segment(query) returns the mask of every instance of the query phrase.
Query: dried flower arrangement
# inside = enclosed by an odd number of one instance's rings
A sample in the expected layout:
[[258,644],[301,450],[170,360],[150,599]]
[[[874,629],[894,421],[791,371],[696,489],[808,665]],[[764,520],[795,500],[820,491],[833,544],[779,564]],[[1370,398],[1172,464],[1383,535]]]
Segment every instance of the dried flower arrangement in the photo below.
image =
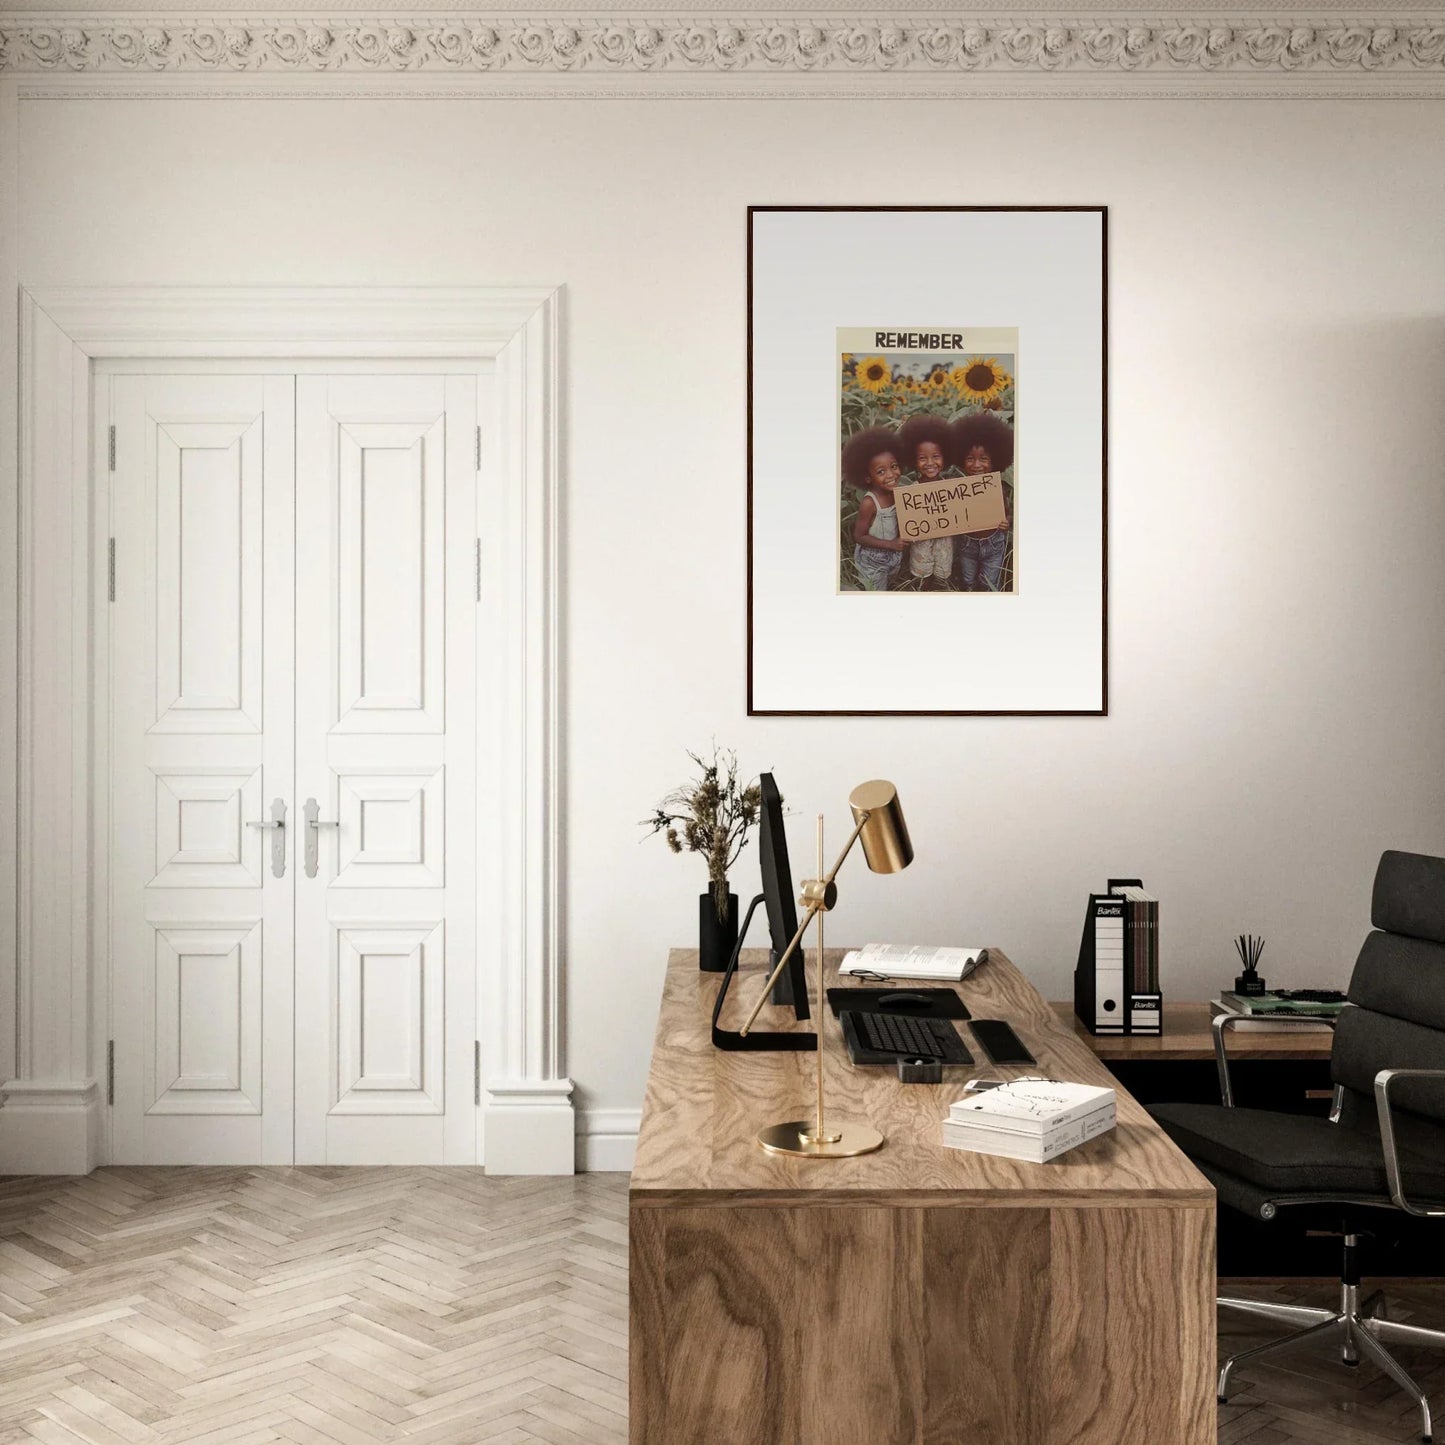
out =
[[676,853],[688,851],[705,856],[713,899],[720,924],[728,919],[728,872],[746,845],[749,832],[759,822],[760,790],[757,782],[740,785],[736,752],[721,750],[714,744],[711,761],[689,751],[688,755],[699,769],[699,776],[668,794],[641,825],[650,829],[649,835],[663,832],[669,847]]

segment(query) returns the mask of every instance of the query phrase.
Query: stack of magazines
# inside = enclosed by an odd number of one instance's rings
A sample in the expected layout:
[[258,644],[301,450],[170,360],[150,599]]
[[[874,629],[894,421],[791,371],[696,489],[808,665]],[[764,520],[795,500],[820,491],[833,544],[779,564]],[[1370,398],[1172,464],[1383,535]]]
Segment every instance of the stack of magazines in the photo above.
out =
[[[1269,992],[1257,995],[1244,995],[1230,991],[1222,992],[1219,998],[1211,1001],[1211,1014],[1215,1017],[1226,1014],[1239,1017],[1241,1021],[1236,1027],[1254,1031],[1330,1032],[1346,1002],[1345,994],[1330,990],[1296,990],[1287,992]],[[1290,1020],[1306,1020],[1310,1022],[1291,1024]]]
[[945,1146],[1039,1163],[1046,1162],[1114,1128],[1116,1119],[1116,1094],[1110,1088],[1041,1080],[1017,1080],[994,1089],[971,1093],[954,1103],[942,1127]]

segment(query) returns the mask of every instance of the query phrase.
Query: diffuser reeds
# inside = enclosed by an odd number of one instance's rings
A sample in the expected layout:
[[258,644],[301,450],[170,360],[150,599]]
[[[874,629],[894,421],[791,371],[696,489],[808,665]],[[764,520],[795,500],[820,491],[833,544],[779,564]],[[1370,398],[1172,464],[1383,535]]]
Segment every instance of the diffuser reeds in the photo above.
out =
[[1235,941],[1235,947],[1246,972],[1254,973],[1257,969],[1264,945],[1264,938],[1252,935],[1239,935]]

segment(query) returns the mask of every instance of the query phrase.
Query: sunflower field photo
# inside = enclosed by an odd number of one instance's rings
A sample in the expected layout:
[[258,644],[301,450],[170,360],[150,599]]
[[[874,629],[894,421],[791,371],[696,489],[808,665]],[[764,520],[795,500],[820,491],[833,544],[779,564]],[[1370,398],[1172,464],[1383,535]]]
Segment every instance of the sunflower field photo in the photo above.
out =
[[[860,328],[839,329],[839,591],[1016,593],[1017,478],[1014,465],[1014,438],[1017,421],[1017,332],[972,333],[962,328],[897,332]],[[981,498],[970,517],[956,511],[934,527],[958,526],[958,533],[911,540],[916,524],[900,521],[893,490],[902,486],[914,496],[918,482],[946,489],[925,499],[971,495]]]

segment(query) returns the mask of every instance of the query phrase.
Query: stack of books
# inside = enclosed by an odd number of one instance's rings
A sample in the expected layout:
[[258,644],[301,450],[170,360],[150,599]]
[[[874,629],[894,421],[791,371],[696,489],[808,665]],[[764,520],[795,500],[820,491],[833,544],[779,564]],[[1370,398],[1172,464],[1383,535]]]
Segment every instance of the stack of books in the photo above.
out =
[[1154,995],[1160,992],[1158,936],[1159,907],[1157,898],[1140,887],[1127,886],[1118,889],[1125,902],[1125,939],[1128,952],[1126,967],[1130,990],[1134,995]]
[[1244,1021],[1234,1027],[1252,1031],[1288,1030],[1309,1033],[1310,1025],[1278,1023],[1280,1017],[1309,1020],[1317,1032],[1330,1032],[1344,1005],[1344,1001],[1292,998],[1273,993],[1245,995],[1225,990],[1218,999],[1211,1000],[1211,1014],[1216,1017],[1224,1014],[1240,1016]]
[[1116,1126],[1116,1098],[1111,1088],[1038,1080],[1018,1080],[994,1089],[972,1093],[954,1103],[942,1125],[943,1143],[949,1147],[1044,1164]]

